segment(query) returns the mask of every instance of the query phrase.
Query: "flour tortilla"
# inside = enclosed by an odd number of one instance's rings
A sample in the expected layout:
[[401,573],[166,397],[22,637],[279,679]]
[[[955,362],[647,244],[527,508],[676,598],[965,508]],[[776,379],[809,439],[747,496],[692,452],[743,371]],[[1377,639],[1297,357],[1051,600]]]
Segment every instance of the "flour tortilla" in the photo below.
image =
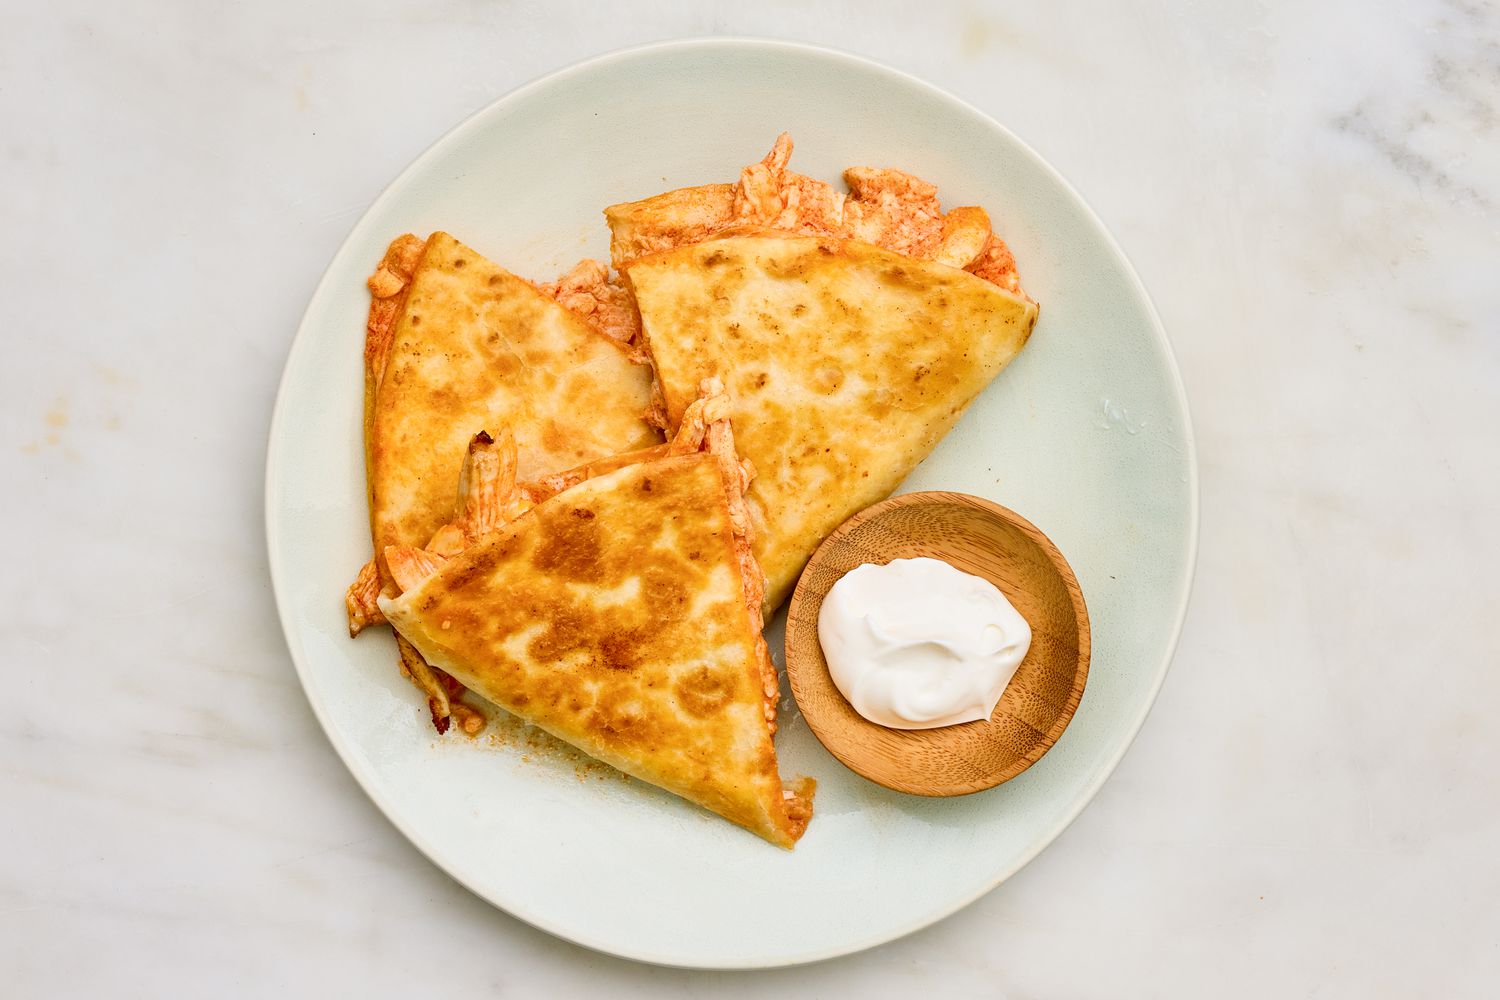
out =
[[[361,573],[346,598],[352,633],[382,620],[374,601],[379,593],[394,593],[390,572],[381,555],[391,545],[423,546],[455,513],[454,475],[475,432],[507,426],[520,444],[520,476],[537,478],[606,456],[655,444],[661,437],[642,417],[649,404],[650,370],[632,359],[627,347],[598,332],[575,313],[444,232],[436,232],[426,242],[408,234],[394,241],[369,283],[373,295],[365,353],[365,446],[370,522],[375,558]],[[408,646],[401,646],[402,668],[427,696],[436,728],[446,731],[454,689]]]
[[714,455],[702,452],[642,460],[563,490],[467,548],[397,598],[379,601],[385,616],[424,657],[479,695],[618,769],[698,804],[785,848],[791,848],[807,823],[811,801],[783,788],[772,742],[772,729],[763,680],[769,666],[760,637],[759,607],[747,605],[747,583],[742,572],[726,483]]
[[747,492],[754,555],[768,577],[767,611],[784,601],[814,548],[847,517],[890,494],[948,431],[974,398],[1024,346],[1038,313],[1034,302],[956,267],[909,257],[850,240],[763,231],[733,232],[630,261],[623,271],[640,309],[644,341],[655,368],[669,427],[676,424],[704,378],[719,377],[727,386],[738,451],[756,470]]

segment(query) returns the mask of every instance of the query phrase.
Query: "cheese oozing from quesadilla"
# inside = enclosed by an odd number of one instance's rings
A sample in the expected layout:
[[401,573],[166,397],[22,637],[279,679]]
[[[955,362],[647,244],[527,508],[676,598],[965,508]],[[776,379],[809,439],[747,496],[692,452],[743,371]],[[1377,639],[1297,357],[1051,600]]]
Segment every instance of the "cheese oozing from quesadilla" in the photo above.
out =
[[392,546],[384,553],[402,594],[379,602],[390,623],[428,660],[481,696],[614,767],[702,806],[785,848],[792,848],[811,815],[810,790],[784,788],[773,748],[776,677],[761,636],[761,578],[743,534],[743,477],[720,397],[690,405],[675,442],[526,487],[515,486],[511,439],[480,434],[471,445],[459,518],[442,535],[453,556],[410,546]]
[[930,451],[978,394],[1025,344],[1038,312],[1032,301],[956,267],[906,256],[855,241],[761,230],[723,235],[634,260],[623,268],[639,307],[645,347],[653,360],[667,426],[675,426],[705,377],[723,379],[740,454],[756,471],[747,493],[755,557],[768,576],[767,611],[784,601],[816,545],[849,516],[888,495]]
[[[455,515],[453,477],[475,428],[504,424],[512,430],[521,452],[519,475],[532,479],[598,458],[648,445],[661,438],[641,417],[649,399],[649,370],[632,358],[630,348],[602,332],[527,281],[504,270],[446,233],[436,232],[426,242],[408,234],[394,241],[369,284],[373,296],[365,350],[365,447],[371,530],[376,556],[362,571],[346,597],[352,633],[382,620],[375,600],[381,592],[391,593],[391,575],[380,556],[389,545],[424,545]],[[454,688],[403,643],[401,664],[428,696],[435,723],[444,730]]]

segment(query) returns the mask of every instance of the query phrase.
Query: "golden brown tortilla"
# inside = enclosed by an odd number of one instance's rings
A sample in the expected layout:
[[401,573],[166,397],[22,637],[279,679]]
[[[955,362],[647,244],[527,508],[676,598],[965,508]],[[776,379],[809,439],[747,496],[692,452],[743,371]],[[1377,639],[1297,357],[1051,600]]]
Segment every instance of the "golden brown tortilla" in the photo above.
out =
[[815,546],[850,515],[889,494],[950,429],[971,401],[1024,345],[1038,313],[1033,302],[965,271],[846,240],[762,231],[713,238],[628,262],[623,270],[639,306],[645,343],[656,369],[669,426],[675,426],[704,377],[724,379],[739,453],[756,470],[747,492],[754,555],[769,578],[766,607],[772,610],[786,597]]
[[[425,242],[408,235],[396,240],[370,283],[374,301],[367,335],[365,433],[371,530],[377,559],[360,576],[348,598],[352,631],[380,620],[374,596],[390,589],[391,577],[379,556],[390,545],[423,545],[455,514],[454,478],[471,435],[482,429],[508,425],[520,446],[522,477],[533,478],[659,441],[659,435],[641,418],[649,397],[649,369],[631,361],[628,350],[522,279],[502,269],[444,232],[435,233]],[[429,697],[438,726],[445,726],[449,691],[411,654],[402,663]]]
[[[476,528],[472,502],[451,535],[471,539],[458,555],[449,558],[398,546],[386,553],[405,592],[379,602],[390,622],[426,659],[478,694],[610,765],[707,808],[784,848],[792,848],[810,816],[810,798],[783,789],[772,741],[774,690],[764,685],[769,664],[760,635],[759,570],[747,581],[732,508],[740,477],[729,438],[727,465],[716,453],[669,454],[665,445],[644,459],[566,488],[497,528]],[[491,443],[487,436],[474,444],[477,459]],[[504,500],[509,487],[488,491]]]
[[516,437],[522,479],[537,478],[599,457],[648,445],[659,439],[642,419],[649,392],[649,371],[631,362],[620,347],[525,281],[493,264],[445,233],[434,233],[414,273],[394,329],[384,373],[375,386],[367,422],[372,529],[377,551],[390,544],[422,544],[453,515],[453,472],[461,463],[469,438],[478,430],[504,423]]

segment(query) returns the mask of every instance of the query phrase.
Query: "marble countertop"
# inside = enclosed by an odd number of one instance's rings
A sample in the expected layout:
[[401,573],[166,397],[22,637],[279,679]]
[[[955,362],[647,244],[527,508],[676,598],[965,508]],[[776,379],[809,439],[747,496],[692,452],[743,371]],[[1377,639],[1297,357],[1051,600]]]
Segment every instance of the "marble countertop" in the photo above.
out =
[[[585,4],[443,2],[214,5],[158,0],[134,5],[8,4],[0,37],[0,263],[9,322],[0,391],[9,569],[0,580],[13,647],[0,733],[0,960],[7,995],[726,995],[1257,997],[1490,996],[1500,975],[1500,641],[1497,637],[1500,512],[1500,12],[1475,2],[1183,4],[929,5],[919,23],[881,3],[631,4],[628,19]],[[1154,295],[1184,370],[1201,454],[1203,525],[1195,596],[1175,665],[1144,732],[1102,794],[1048,851],[998,890],[939,925],[866,954],[776,973],[713,974],[657,969],[596,955],[537,932],[473,897],[426,861],[370,804],[333,754],[303,698],[281,637],[268,582],[260,497],[268,416],[289,341],[317,278],[349,228],[390,178],[449,125],[522,81],[598,52],[655,39],[718,32],[819,42],[874,57],[945,87],[1003,121],[1070,177],[1120,239]]]

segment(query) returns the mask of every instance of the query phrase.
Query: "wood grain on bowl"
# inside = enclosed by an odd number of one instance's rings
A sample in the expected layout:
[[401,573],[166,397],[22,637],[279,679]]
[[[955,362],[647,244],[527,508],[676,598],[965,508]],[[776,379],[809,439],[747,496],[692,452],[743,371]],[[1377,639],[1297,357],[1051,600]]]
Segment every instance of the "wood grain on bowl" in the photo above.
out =
[[[856,773],[892,789],[924,796],[962,795],[993,787],[1025,771],[1057,741],[1078,707],[1086,684],[1090,655],[1090,629],[1084,598],[1073,572],[1054,544],[1026,519],[990,501],[961,493],[925,492],[892,497],[850,518],[818,548],[798,583],[790,605],[786,635],[787,667],[793,693],[813,732],[832,754]],[[818,617],[824,597],[839,578],[859,565],[923,556],[941,559],[1000,588],[1033,630],[1031,647],[989,720],[925,730],[893,730],[860,717],[834,684],[818,639]]]

